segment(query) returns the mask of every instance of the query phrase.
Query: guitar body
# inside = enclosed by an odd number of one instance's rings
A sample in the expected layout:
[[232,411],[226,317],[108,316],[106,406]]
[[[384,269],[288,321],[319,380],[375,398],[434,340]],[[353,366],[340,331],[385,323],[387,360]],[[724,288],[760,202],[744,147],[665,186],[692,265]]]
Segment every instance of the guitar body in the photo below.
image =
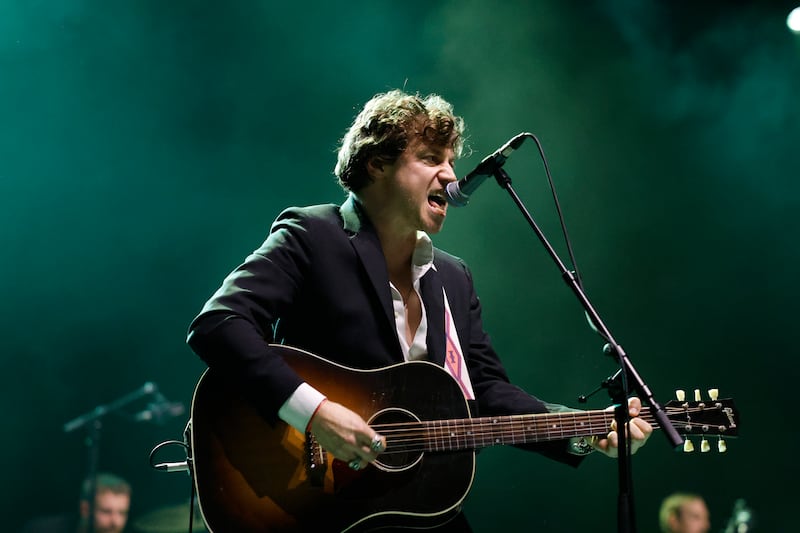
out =
[[[472,484],[475,467],[475,452],[471,450],[444,453],[426,452],[391,453],[391,442],[376,464],[356,473],[324,452],[315,442],[283,422],[270,426],[239,392],[212,370],[205,371],[196,388],[191,411],[191,441],[194,476],[201,509],[210,531],[217,533],[324,531],[365,531],[388,525],[425,528],[444,523],[457,513]],[[329,398],[354,410],[372,425],[470,417],[469,408],[456,382],[441,367],[425,362],[404,363],[376,370],[357,370],[334,364],[305,351],[281,346],[285,360],[304,379]]]

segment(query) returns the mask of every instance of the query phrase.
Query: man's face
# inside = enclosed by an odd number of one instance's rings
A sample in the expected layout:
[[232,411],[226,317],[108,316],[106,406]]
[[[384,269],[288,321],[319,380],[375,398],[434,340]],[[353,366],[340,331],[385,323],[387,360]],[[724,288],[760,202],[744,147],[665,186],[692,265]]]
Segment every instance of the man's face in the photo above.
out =
[[379,185],[383,194],[383,214],[390,220],[394,229],[399,232],[408,233],[420,230],[433,234],[440,231],[446,217],[447,203],[444,191],[447,184],[456,180],[453,166],[454,162],[454,153],[452,148],[425,144],[417,139],[413,139],[409,145],[393,164],[383,166],[383,178]]
[[710,528],[709,515],[708,510],[704,502],[700,500],[692,500],[681,505],[681,511],[679,516],[672,516],[675,520],[673,530],[677,533],[704,533],[708,532]]
[[[103,491],[97,493],[95,501],[94,515],[94,533],[120,533],[123,531],[127,521],[130,504],[130,496],[126,494],[114,493],[110,491]],[[88,514],[88,503],[83,501],[82,510],[84,516]]]

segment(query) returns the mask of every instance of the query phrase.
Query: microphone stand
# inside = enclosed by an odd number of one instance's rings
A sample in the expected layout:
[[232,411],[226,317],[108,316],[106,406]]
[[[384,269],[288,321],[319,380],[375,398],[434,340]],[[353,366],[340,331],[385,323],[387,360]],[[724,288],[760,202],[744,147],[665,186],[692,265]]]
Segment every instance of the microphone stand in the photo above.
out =
[[94,518],[97,468],[99,455],[99,443],[102,426],[102,418],[107,415],[139,399],[156,391],[156,384],[147,381],[142,387],[106,405],[99,405],[92,410],[77,417],[64,424],[63,428],[65,433],[69,433],[87,425],[88,434],[85,442],[87,447],[87,473],[85,479],[88,484],[85,496],[88,500],[88,515],[86,533],[94,533]]
[[[608,388],[612,401],[616,406],[614,411],[617,428],[624,428],[629,419],[627,404],[628,393],[634,390],[644,403],[649,404],[653,415],[673,448],[678,449],[684,441],[675,429],[661,406],[634,367],[624,350],[614,339],[578,283],[574,272],[567,269],[529,213],[511,185],[511,178],[501,165],[493,173],[499,185],[507,191],[558,267],[564,279],[583,307],[591,323],[602,338],[608,342],[603,349],[605,354],[615,357],[620,367],[616,375],[605,381],[603,386]],[[633,488],[631,470],[631,459],[629,438],[623,438],[620,431],[618,451],[618,472],[619,486],[617,516],[619,533],[635,533],[636,529],[633,502]]]

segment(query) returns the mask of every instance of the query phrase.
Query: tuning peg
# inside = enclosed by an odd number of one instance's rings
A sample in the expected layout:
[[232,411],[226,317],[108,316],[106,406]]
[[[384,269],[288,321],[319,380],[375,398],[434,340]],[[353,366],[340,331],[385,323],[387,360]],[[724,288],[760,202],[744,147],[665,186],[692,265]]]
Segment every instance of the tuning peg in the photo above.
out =
[[719,393],[719,389],[715,388],[713,388],[708,390],[708,394],[710,398],[712,401],[716,401],[718,399]]
[[707,439],[703,438],[701,441],[701,453],[706,453],[710,451],[710,445]]
[[698,402],[700,402],[702,399],[700,389],[694,389],[694,400]]
[[725,441],[721,438],[718,441],[717,446],[719,454],[720,453],[725,453],[727,450],[727,446]]
[[683,451],[686,453],[690,453],[694,451],[694,446],[690,439],[687,438],[684,442]]
[[685,391],[681,389],[679,389],[675,391],[675,392],[677,400],[681,402],[685,401]]

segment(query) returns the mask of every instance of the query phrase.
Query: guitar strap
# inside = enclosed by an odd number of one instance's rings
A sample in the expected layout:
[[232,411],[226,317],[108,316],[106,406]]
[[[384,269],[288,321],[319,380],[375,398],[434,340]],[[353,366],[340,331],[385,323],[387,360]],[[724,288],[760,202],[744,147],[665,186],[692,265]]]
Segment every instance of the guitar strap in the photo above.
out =
[[457,333],[446,292],[442,286],[443,291],[445,319],[444,324],[446,345],[445,368],[458,383],[466,399],[471,400],[475,399],[474,393],[461,346]]

